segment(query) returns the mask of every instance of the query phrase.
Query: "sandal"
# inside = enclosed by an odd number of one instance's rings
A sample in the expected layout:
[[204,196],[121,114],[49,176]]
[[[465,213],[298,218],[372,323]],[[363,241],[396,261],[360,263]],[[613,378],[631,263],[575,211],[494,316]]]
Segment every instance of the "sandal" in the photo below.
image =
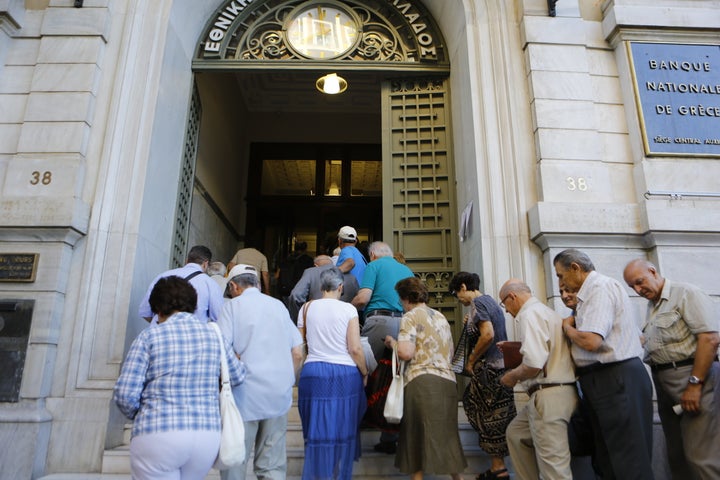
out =
[[501,474],[508,473],[506,468],[503,469],[492,471],[489,469],[485,472],[482,473],[476,476],[476,480],[489,480],[506,479],[510,479],[509,475],[503,475]]

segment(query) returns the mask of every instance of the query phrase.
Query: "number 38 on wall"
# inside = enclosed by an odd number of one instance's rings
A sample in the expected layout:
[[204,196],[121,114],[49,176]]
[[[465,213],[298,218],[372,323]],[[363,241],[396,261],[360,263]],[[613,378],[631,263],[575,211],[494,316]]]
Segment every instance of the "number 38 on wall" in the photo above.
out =
[[588,190],[588,185],[586,179],[583,177],[575,177],[569,176],[565,179],[566,181],[567,189],[571,191],[583,191],[583,192]]
[[49,185],[52,181],[52,171],[39,172],[41,171],[33,171],[31,174],[31,179],[29,183],[32,185],[36,185],[40,184],[45,185]]

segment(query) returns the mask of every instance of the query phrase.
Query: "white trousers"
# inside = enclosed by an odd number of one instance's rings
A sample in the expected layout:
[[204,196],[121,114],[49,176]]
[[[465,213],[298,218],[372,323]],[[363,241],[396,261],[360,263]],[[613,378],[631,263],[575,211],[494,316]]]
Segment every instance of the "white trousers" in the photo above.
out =
[[133,438],[130,444],[131,470],[132,480],[203,480],[211,469],[218,454],[220,442],[220,431],[174,431],[161,433],[140,435]]

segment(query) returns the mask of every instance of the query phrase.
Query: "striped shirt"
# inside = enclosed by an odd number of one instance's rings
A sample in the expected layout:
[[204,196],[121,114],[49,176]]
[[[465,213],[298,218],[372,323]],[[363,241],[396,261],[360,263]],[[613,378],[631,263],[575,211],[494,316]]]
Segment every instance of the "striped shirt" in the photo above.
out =
[[[220,347],[216,333],[209,324],[200,321],[190,313],[181,312],[173,315],[164,322],[142,331],[131,345],[114,390],[114,400],[123,414],[134,420],[132,436],[181,430],[220,431],[219,401]],[[231,384],[236,385],[243,381],[246,370],[244,364],[237,359],[229,343],[225,339],[225,349],[229,367]]]
[[588,351],[581,348],[576,344],[572,343],[572,355],[576,365],[582,367],[595,363],[611,363],[642,356],[643,351],[640,341],[640,330],[633,313],[629,298],[622,284],[616,280],[593,271],[587,277],[577,294],[576,321],[576,326],[579,331],[596,333],[602,337],[603,342],[597,351]]

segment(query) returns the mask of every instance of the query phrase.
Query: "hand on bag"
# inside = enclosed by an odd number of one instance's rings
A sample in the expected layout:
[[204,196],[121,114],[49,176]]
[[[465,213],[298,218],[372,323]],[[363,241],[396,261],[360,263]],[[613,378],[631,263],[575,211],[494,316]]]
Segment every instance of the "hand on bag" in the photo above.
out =
[[384,343],[386,347],[392,349],[394,344],[397,341],[391,335],[387,335],[385,338]]

